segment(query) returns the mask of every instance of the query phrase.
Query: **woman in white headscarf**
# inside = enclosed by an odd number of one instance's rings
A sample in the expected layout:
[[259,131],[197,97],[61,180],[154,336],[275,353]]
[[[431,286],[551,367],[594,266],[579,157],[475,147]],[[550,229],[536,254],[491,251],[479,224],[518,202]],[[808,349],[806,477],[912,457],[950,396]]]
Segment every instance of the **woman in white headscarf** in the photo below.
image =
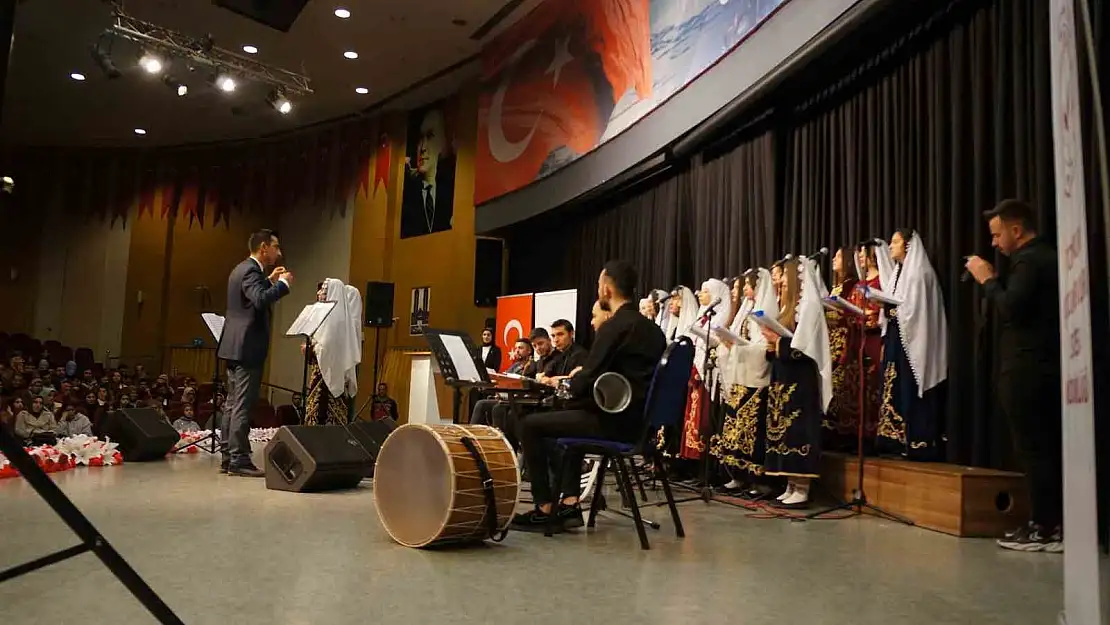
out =
[[654,321],[658,325],[665,335],[667,334],[671,316],[669,310],[669,301],[671,297],[670,293],[661,289],[653,289],[648,296],[652,299],[656,313]]
[[667,326],[666,337],[669,342],[685,335],[697,319],[698,307],[698,301],[691,290],[685,286],[679,285],[673,289],[668,303],[669,319]]
[[770,318],[777,319],[778,306],[771,274],[766,268],[759,268],[745,273],[734,288],[742,288],[742,302],[729,330],[741,339],[739,343],[724,339],[717,349],[717,362],[721,366],[725,416],[721,433],[712,437],[710,443],[710,453],[718,457],[733,480],[724,487],[729,490],[741,489],[745,481],[749,482],[764,472],[766,410],[766,389],[770,380],[770,366],[766,352],[766,340],[755,321],[749,317],[750,312],[761,311]]
[[356,365],[361,361],[361,297],[356,288],[345,285],[338,279],[328,278],[318,286],[317,301],[335,302],[334,308],[312,338],[309,359],[309,386],[306,400],[305,425],[345,425],[348,421],[348,399],[357,393]]
[[717,376],[704,370],[707,363],[713,367],[713,348],[719,341],[712,331],[714,327],[724,327],[731,318],[731,299],[730,288],[721,280],[713,278],[705,281],[697,294],[699,305],[696,319],[687,333],[693,340],[695,349],[693,374],[689,383],[687,403],[682,434],[680,440],[679,457],[687,459],[698,459],[705,450],[702,430],[706,427],[707,401],[703,394],[708,391],[711,400],[715,395]]
[[899,453],[911,459],[924,460],[939,460],[939,442],[941,437],[939,385],[947,378],[947,349],[948,331],[943,296],[934,270],[929,260],[920,235],[912,230],[900,229],[892,236],[890,247],[892,259],[898,264],[891,295],[901,304],[886,307],[887,326],[884,338],[884,352],[882,364],[883,388],[878,427],[878,447],[881,452]]
[[779,322],[794,333],[792,338],[780,337],[769,330],[762,330],[772,361],[767,413],[765,475],[784,476],[788,479],[787,488],[778,498],[783,507],[800,508],[808,506],[811,480],[819,477],[822,419],[832,397],[832,369],[827,326],[814,262],[806,259],[785,262],[781,300],[783,310],[795,309],[797,314],[780,314]]

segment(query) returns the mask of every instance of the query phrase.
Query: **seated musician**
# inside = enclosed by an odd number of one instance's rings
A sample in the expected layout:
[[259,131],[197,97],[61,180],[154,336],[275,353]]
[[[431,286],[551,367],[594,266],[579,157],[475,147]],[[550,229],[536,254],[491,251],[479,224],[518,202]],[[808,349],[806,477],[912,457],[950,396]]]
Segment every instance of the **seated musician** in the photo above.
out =
[[573,325],[567,319],[559,319],[551,324],[552,331],[551,336],[557,353],[547,368],[536,376],[537,381],[548,386],[557,387],[561,380],[570,377],[571,372],[584,365],[588,356],[588,350],[575,343]]
[[[526,338],[518,339],[510,356],[512,360],[510,365],[503,373],[513,375],[523,375],[527,367],[533,363],[532,350],[532,345]],[[500,399],[493,397],[477,401],[471,413],[470,423],[477,425],[494,425],[493,409],[501,403]]]
[[551,373],[560,355],[556,349],[547,330],[541,327],[532,329],[529,340],[537,358],[530,361],[523,371],[523,376],[534,379],[539,379],[542,375]]
[[[633,442],[642,435],[646,393],[656,367],[666,347],[664,337],[655,324],[639,313],[635,296],[638,273],[627,261],[609,261],[599,275],[598,296],[601,308],[612,312],[612,317],[601,325],[584,367],[571,377],[570,388],[572,398],[569,409],[531,415],[521,421],[519,431],[525,462],[529,472],[535,509],[513,517],[513,528],[524,531],[543,531],[554,514],[559,528],[581,527],[584,523],[579,502],[581,454],[568,455],[562,463],[563,471],[558,491],[554,491],[549,481],[549,467],[555,466],[549,439],[564,437],[587,437]],[[593,386],[599,375],[611,371],[624,375],[631,388],[631,401],[624,411],[612,414],[602,411],[593,401]]]

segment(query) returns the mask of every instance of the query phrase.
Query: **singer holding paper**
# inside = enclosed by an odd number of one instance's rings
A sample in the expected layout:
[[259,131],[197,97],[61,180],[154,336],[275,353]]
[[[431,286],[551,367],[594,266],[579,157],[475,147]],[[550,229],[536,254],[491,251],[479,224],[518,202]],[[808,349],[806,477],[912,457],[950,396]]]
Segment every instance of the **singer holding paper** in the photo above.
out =
[[743,342],[730,342],[723,339],[718,349],[717,360],[721,368],[722,385],[724,394],[725,414],[721,433],[710,439],[710,452],[721,460],[731,478],[725,489],[737,489],[765,472],[767,388],[770,382],[771,365],[767,358],[767,343],[758,323],[749,317],[749,313],[759,311],[776,318],[778,305],[769,271],[763,267],[746,273],[743,279],[743,301],[731,327]]
[[1031,506],[1031,518],[1028,525],[1007,534],[999,543],[1000,547],[1020,551],[1059,552],[1063,550],[1062,520],[1062,446],[1060,396],[1060,348],[1057,252],[1049,242],[1038,236],[1034,211],[1028,204],[1015,200],[1005,200],[986,213],[994,247],[1010,259],[1007,271],[998,275],[989,262],[976,256],[968,258],[966,269],[982,287],[990,307],[997,318],[999,329],[996,388],[998,403],[1010,427],[1014,446],[1027,479]]
[[820,465],[822,419],[832,396],[832,369],[827,326],[814,262],[804,258],[799,261],[791,260],[783,264],[782,310],[778,322],[793,333],[793,337],[782,336],[765,326],[763,330],[771,371],[767,413],[765,474],[769,476],[784,476],[788,479],[786,490],[776,498],[784,508],[803,508],[808,506],[811,480],[819,477]]
[[891,257],[897,264],[892,297],[900,303],[886,306],[887,327],[885,332],[882,370],[883,386],[879,418],[877,446],[880,452],[897,453],[910,459],[930,461],[939,459],[941,391],[938,387],[947,377],[947,345],[948,331],[943,297],[936,274],[929,260],[920,233],[901,228],[893,234],[890,245]]
[[[707,361],[710,368],[714,366],[712,349],[718,340],[712,333],[713,328],[724,326],[730,317],[731,299],[730,289],[723,281],[714,278],[704,282],[697,295],[700,306],[697,317],[688,334],[693,339],[695,350],[693,373],[689,382],[687,401],[678,454],[680,458],[695,460],[700,458],[705,449],[702,429],[709,427],[708,418],[709,401],[713,399],[717,379],[705,368]],[[704,398],[703,393],[710,393]]]
[[221,440],[222,461],[220,471],[234,476],[261,477],[265,474],[254,465],[251,459],[249,412],[258,399],[263,369],[268,354],[273,304],[289,293],[294,275],[278,263],[282,258],[279,238],[273,230],[264,229],[251,234],[248,244],[250,256],[235,267],[229,275],[225,323],[217,351],[218,358],[227,361],[228,393],[228,418],[223,421]]
[[362,304],[361,296],[357,289],[333,278],[329,278],[318,285],[317,302],[336,302],[336,306],[312,337],[309,358],[309,380],[304,419],[304,425],[346,425],[348,421],[348,399],[357,395],[357,381],[356,366],[361,360],[361,320]]
[[[857,427],[860,410],[858,395],[858,386],[860,367],[858,360],[860,334],[856,319],[835,309],[826,309],[826,316],[833,370],[833,395],[823,424],[826,435],[826,449],[852,449],[857,438]],[[849,246],[838,248],[832,259],[833,287],[830,292],[831,296],[847,300],[849,295],[854,292],[859,281],[854,258],[854,248]]]

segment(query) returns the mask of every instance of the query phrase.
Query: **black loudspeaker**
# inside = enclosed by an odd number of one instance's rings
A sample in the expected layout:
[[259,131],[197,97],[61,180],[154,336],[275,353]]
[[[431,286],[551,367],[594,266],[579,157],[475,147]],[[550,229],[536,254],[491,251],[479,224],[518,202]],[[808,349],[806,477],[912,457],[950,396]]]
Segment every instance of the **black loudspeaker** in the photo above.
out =
[[359,420],[347,426],[348,432],[358,440],[371,458],[371,464],[365,477],[372,477],[376,459],[382,445],[388,437],[397,426],[394,420],[388,417],[381,420],[369,421]]
[[119,444],[119,450],[125,462],[138,462],[164,459],[180,440],[180,435],[162,416],[157,409],[149,408],[127,408],[110,413],[105,420],[103,433]]
[[393,323],[394,289],[394,284],[389,282],[367,282],[365,301],[365,324],[370,327],[391,327]]
[[309,0],[215,0],[215,4],[282,32],[288,32]]
[[355,437],[343,426],[284,426],[277,431],[265,449],[265,476],[267,489],[297,492],[312,492],[356,487],[372,466],[371,457]]
[[475,265],[474,302],[477,307],[491,307],[496,306],[497,297],[502,295],[502,274],[504,245],[502,239],[478,238],[476,242]]

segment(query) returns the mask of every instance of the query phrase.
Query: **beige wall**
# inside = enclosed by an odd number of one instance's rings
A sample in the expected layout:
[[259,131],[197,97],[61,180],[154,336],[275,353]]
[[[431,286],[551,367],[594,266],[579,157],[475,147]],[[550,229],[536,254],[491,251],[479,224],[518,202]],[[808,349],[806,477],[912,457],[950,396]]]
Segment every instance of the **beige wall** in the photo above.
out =
[[[287,212],[280,217],[275,227],[279,233],[286,266],[294,273],[295,281],[292,291],[275,306],[269,364],[269,383],[298,390],[302,387],[303,358],[299,348],[301,341],[283,336],[303,308],[315,299],[316,284],[327,278],[336,278],[349,284],[352,236],[353,211],[347,210],[344,215],[326,213],[315,207],[304,207]],[[287,400],[287,394],[276,393],[274,399]],[[353,284],[363,293],[366,285]]]

